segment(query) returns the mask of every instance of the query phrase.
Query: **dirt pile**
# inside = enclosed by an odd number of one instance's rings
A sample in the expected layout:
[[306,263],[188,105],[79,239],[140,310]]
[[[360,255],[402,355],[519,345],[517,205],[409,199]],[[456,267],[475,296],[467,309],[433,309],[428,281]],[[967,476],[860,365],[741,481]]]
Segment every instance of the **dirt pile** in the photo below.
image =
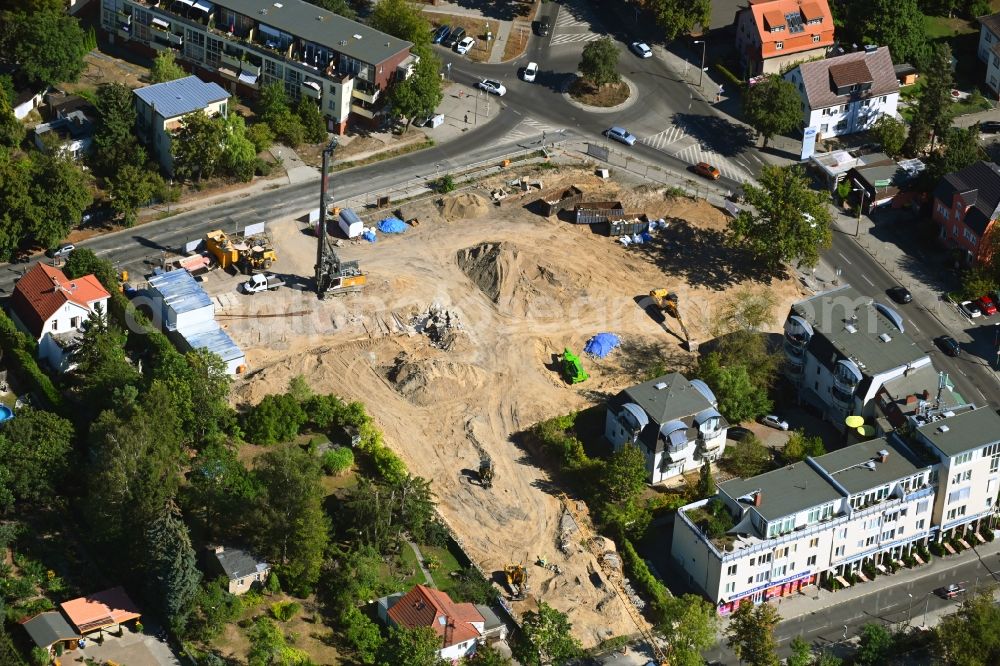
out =
[[487,214],[490,209],[490,204],[484,199],[475,193],[463,193],[442,199],[441,214],[450,221],[479,218]]
[[475,366],[438,359],[416,359],[404,352],[398,355],[387,373],[387,378],[398,393],[415,405],[424,407],[442,403],[444,396],[461,396],[478,389],[483,385],[485,373]]
[[414,316],[410,323],[416,332],[426,335],[430,342],[431,346],[441,349],[450,350],[456,346],[460,341],[465,339],[465,333],[464,328],[456,311],[446,309],[437,305],[432,305],[429,309]]

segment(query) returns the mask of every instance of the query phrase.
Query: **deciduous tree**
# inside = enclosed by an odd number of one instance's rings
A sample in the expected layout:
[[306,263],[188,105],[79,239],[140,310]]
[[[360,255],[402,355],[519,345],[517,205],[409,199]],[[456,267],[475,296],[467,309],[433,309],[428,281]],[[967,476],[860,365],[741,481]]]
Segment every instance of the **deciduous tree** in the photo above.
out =
[[430,24],[416,6],[405,0],[381,0],[376,6],[369,20],[369,24],[376,29],[403,40],[409,41],[416,46],[430,45],[431,33]]
[[290,394],[272,394],[266,396],[247,413],[243,421],[243,426],[246,439],[252,443],[267,445],[290,440],[297,436],[301,427],[306,421],[307,417],[300,404]]
[[109,293],[113,293],[119,289],[120,281],[112,263],[106,259],[98,258],[94,252],[88,248],[76,248],[70,255],[63,267],[64,274],[71,278],[77,278],[89,274],[93,274]]
[[15,501],[41,502],[58,495],[60,481],[71,464],[73,427],[70,422],[50,412],[25,407],[19,410],[16,417],[6,422],[0,432],[0,498],[0,511],[9,511]]
[[863,626],[860,633],[860,641],[855,656],[855,665],[860,666],[875,666],[882,663],[889,655],[893,641],[892,636],[886,628],[879,624],[869,623]]
[[[220,160],[222,169],[230,175],[243,182],[249,182],[254,176],[257,160],[257,149],[252,139],[248,137],[244,118],[236,113],[230,112],[224,123],[225,138],[223,151]],[[267,127],[261,123],[260,127]]]
[[88,176],[70,158],[57,155],[35,153],[30,157],[31,164],[32,192],[34,204],[29,210],[27,232],[40,244],[47,247],[53,247],[63,240],[70,230],[81,221],[84,210],[93,203],[93,195]]
[[775,74],[771,74],[748,88],[744,96],[743,111],[748,123],[763,136],[765,148],[771,137],[800,128],[803,122],[803,115],[801,97],[792,83]]
[[750,666],[777,666],[779,662],[776,652],[777,644],[774,635],[774,629],[781,620],[776,608],[766,603],[755,605],[745,601],[731,616],[726,631],[727,646],[732,649],[739,659]]
[[990,160],[979,144],[979,131],[978,124],[968,128],[949,127],[941,137],[944,144],[943,148],[931,158],[930,172],[934,182],[948,174],[953,173],[971,165],[980,160]]
[[888,47],[895,62],[923,63],[927,50],[927,35],[924,25],[923,15],[919,8],[916,0],[870,0],[861,4],[859,23],[864,43]]
[[807,457],[817,457],[825,454],[826,451],[821,438],[817,436],[808,436],[802,431],[794,431],[790,435],[788,440],[782,450],[782,454],[786,461],[790,462],[794,462],[803,460]]
[[160,51],[156,56],[150,69],[150,80],[152,84],[167,82],[182,78],[188,75],[176,61],[172,51]]
[[380,649],[384,641],[379,626],[352,604],[345,609],[340,618],[340,624],[343,637],[349,646],[353,648],[359,661],[363,664],[374,664]]
[[717,611],[711,603],[696,595],[686,594],[680,597],[672,597],[668,608],[666,621],[662,624],[663,635],[667,637],[667,659],[672,666],[700,666],[705,662],[700,654],[715,644],[720,621]]
[[525,612],[522,616],[522,632],[514,651],[515,657],[519,662],[528,666],[539,666],[543,664],[564,665],[579,657],[582,653],[581,645],[571,632],[572,626],[565,613],[559,611],[544,602],[540,602],[538,610]]
[[889,115],[882,115],[874,124],[870,132],[872,138],[880,144],[884,152],[892,157],[899,157],[902,153],[907,136],[907,126],[901,121]]
[[63,82],[75,82],[84,69],[84,57],[87,52],[86,37],[77,19],[61,10],[47,9],[39,12],[14,14],[12,18],[14,36],[12,59],[19,64],[21,73],[26,77],[36,82],[51,85]]
[[188,530],[176,505],[171,500],[163,509],[160,515],[150,525],[146,533],[147,555],[145,561],[150,589],[150,598],[156,600],[163,615],[175,631],[183,631],[201,580],[201,574],[197,567],[195,554]]
[[578,67],[584,78],[597,87],[619,82],[618,63],[619,54],[615,41],[608,37],[603,37],[597,40],[588,42],[583,49],[581,60]]
[[944,616],[936,629],[933,650],[940,662],[946,666],[986,666],[1000,662],[1000,610],[994,602],[995,588],[991,587],[966,598],[956,613]]
[[141,167],[130,164],[125,164],[111,174],[107,180],[108,191],[111,208],[122,218],[123,224],[127,227],[133,226],[137,220],[139,208],[148,205],[153,198],[157,185],[152,173]]
[[429,47],[423,46],[413,49],[420,57],[420,61],[416,65],[413,73],[409,78],[393,87],[391,94],[393,109],[398,113],[407,118],[409,124],[416,118],[431,115],[444,98],[439,74],[441,62]]
[[748,183],[743,188],[749,207],[743,209],[729,223],[730,243],[748,250],[759,259],[767,270],[776,271],[785,263],[795,261],[804,266],[813,266],[818,262],[820,251],[828,247],[832,241],[830,228],[831,220],[826,194],[813,190],[801,170],[795,167],[766,166],[762,171],[759,186]]
[[115,391],[124,387],[137,384],[139,377],[138,371],[129,361],[125,352],[126,334],[111,323],[102,306],[97,305],[81,326],[81,339],[79,348],[74,357],[77,364],[76,374],[80,377],[83,390],[89,403],[97,410],[113,406],[116,400]]
[[318,104],[309,98],[302,96],[296,106],[296,113],[304,129],[304,138],[307,143],[317,143],[325,141],[327,137],[326,122],[320,111]]
[[731,444],[727,447],[724,460],[728,470],[742,478],[748,478],[759,474],[767,470],[771,460],[771,454],[768,448],[763,445],[757,437],[752,435],[747,437],[742,441]]
[[203,176],[211,177],[218,167],[223,150],[225,136],[221,118],[210,117],[200,110],[186,116],[182,119],[180,129],[171,144],[174,161],[174,171],[177,176],[200,181]]
[[664,31],[666,39],[671,41],[684,34],[691,33],[696,25],[705,28],[709,25],[711,13],[711,5],[710,0],[652,0],[651,7],[655,14],[657,25]]
[[753,382],[747,366],[742,363],[734,363],[730,365],[722,365],[720,356],[716,351],[706,355],[699,364],[698,376],[712,388],[718,401],[718,409],[729,422],[734,423],[753,419],[770,411],[773,405],[768,396],[766,388]]
[[639,446],[627,443],[611,456],[602,472],[600,480],[601,494],[606,501],[617,503],[625,503],[633,500],[641,494],[646,487],[647,479],[646,459]]
[[395,626],[390,628],[386,639],[378,649],[376,663],[380,666],[442,666],[446,663],[437,655],[441,647],[441,640],[432,628],[428,627],[407,628]]
[[812,666],[814,660],[811,646],[799,636],[795,636],[790,643],[791,654],[787,659],[787,666]]
[[19,146],[25,135],[24,127],[21,123],[14,115],[11,104],[4,91],[0,91],[0,147],[14,147]]

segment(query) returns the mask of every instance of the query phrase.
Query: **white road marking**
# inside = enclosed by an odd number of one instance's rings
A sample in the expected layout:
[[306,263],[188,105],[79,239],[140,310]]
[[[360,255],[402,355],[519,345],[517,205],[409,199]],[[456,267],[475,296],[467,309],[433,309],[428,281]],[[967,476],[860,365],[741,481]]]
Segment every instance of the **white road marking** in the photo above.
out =
[[550,42],[550,46],[555,46],[576,43],[581,43],[599,40],[603,35],[598,33],[590,32],[585,33],[575,33],[554,35]]
[[911,327],[919,333],[921,332],[919,328],[911,321],[910,320],[909,324]]
[[851,264],[853,263],[842,254],[843,253],[838,252],[838,254],[846,263]]
[[861,273],[861,278],[866,282],[872,286],[875,286],[873,282],[865,275]]

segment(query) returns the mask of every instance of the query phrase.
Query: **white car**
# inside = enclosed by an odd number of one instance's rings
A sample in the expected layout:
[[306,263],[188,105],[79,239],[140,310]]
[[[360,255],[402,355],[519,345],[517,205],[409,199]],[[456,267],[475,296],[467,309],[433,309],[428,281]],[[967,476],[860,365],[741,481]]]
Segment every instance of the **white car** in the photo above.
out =
[[470,37],[464,37],[455,47],[456,52],[461,55],[465,55],[474,47],[476,42],[474,38]]
[[618,126],[614,126],[604,131],[604,134],[609,138],[627,145],[632,146],[636,143],[636,137],[625,129]]
[[536,78],[538,69],[538,65],[534,62],[530,62],[525,68],[523,74],[523,80],[527,82],[534,82]]
[[505,95],[506,89],[504,85],[499,81],[488,79],[484,79],[477,84],[479,88],[491,94],[495,94],[499,96]]
[[650,58],[653,54],[651,49],[646,43],[637,41],[630,44],[630,48],[635,54],[641,58]]
[[761,419],[761,423],[770,427],[785,431],[789,430],[789,424],[776,415],[767,415]]

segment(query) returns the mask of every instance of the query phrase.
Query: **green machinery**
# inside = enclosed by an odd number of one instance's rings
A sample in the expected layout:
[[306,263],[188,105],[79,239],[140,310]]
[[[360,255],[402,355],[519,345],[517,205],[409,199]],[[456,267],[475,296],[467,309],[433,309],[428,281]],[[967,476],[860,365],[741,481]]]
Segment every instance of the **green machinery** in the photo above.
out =
[[574,355],[568,348],[565,348],[562,357],[562,373],[565,380],[572,384],[581,383],[590,377],[584,370],[581,362],[578,356]]

